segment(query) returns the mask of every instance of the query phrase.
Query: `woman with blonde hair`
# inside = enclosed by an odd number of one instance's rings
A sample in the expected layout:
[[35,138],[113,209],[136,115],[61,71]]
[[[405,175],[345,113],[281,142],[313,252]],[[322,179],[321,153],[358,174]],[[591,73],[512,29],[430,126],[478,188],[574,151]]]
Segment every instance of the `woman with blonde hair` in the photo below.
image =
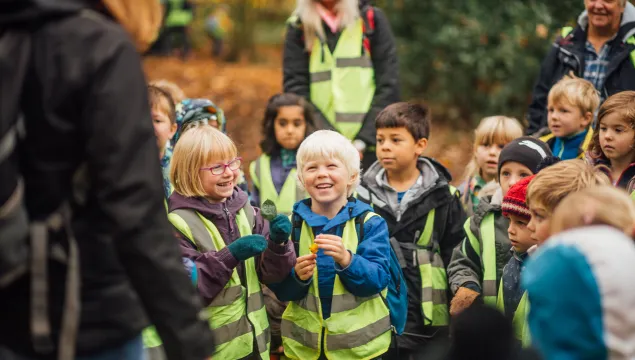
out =
[[383,11],[368,4],[367,0],[298,0],[296,9],[289,20],[285,42],[283,65],[284,75],[284,92],[298,94],[311,102],[316,111],[316,120],[319,128],[336,130],[352,141],[362,157],[362,167],[366,168],[376,160],[375,149],[375,118],[383,108],[399,100],[398,70],[396,46],[388,20]]

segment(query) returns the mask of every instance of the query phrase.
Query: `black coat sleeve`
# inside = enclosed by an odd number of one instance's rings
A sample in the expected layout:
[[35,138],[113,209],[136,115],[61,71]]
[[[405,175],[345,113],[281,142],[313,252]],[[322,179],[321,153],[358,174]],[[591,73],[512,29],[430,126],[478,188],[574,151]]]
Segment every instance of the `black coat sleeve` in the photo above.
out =
[[439,243],[441,256],[447,270],[452,258],[452,254],[455,247],[456,247],[462,242],[466,235],[463,226],[467,217],[458,196],[452,195],[452,199],[448,205],[447,218],[444,227],[443,235]]
[[375,29],[370,38],[371,42],[371,55],[375,77],[375,92],[370,109],[367,113],[361,130],[356,137],[367,144],[374,145],[376,141],[375,119],[382,109],[391,104],[400,101],[399,76],[398,62],[396,44],[388,19],[381,9],[375,8]]
[[533,89],[532,100],[527,113],[526,118],[528,122],[528,127],[525,134],[532,135],[547,125],[547,100],[549,91],[557,79],[554,78],[558,60],[557,56],[558,52],[558,48],[554,44],[542,63],[539,75]]
[[157,146],[151,123],[150,112],[145,80],[139,57],[131,41],[120,41],[101,58],[92,57],[90,61],[94,61],[81,109],[84,121],[81,132],[87,144],[86,159],[90,181],[95,192],[96,206],[103,221],[99,230],[111,234],[115,251],[147,313],[163,341],[169,359],[204,359],[213,352],[213,339],[207,323],[199,319],[200,301],[184,270],[178,244],[174,237],[165,212]]

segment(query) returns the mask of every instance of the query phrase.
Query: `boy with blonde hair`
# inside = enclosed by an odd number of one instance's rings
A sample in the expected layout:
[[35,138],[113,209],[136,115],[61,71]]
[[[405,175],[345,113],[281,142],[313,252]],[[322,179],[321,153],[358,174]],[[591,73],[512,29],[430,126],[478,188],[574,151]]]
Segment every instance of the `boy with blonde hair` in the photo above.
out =
[[[372,207],[351,197],[360,179],[360,160],[358,152],[348,139],[336,132],[323,130],[314,133],[306,138],[297,151],[298,180],[311,198],[295,203],[292,216],[294,229],[292,237],[298,256],[296,266],[282,283],[269,285],[280,300],[290,302],[282,317],[281,330],[285,355],[294,359],[340,358],[346,359],[359,358],[369,359],[378,357],[388,350],[391,340],[391,324],[389,310],[380,294],[390,283],[390,249],[387,226],[385,220],[371,212]],[[356,223],[357,217],[364,217],[358,233]]]
[[574,77],[565,77],[555,84],[549,92],[547,113],[548,117],[548,127],[549,133],[539,138],[548,144],[554,155],[564,160],[583,158],[593,136],[593,131],[590,126],[594,118],[594,114],[599,105],[600,99],[599,95],[593,84],[586,80]]

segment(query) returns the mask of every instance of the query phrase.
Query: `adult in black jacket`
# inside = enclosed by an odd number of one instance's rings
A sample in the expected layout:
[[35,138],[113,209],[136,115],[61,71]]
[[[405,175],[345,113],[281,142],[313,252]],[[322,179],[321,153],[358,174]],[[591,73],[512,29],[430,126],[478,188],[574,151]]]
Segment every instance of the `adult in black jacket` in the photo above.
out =
[[[73,206],[72,228],[79,248],[81,284],[81,311],[76,346],[78,356],[99,355],[133,342],[140,346],[140,332],[151,322],[157,327],[169,359],[201,360],[213,354],[213,343],[207,323],[198,319],[199,300],[183,269],[178,244],[173,235],[164,210],[162,184],[155,137],[153,133],[145,81],[139,56],[129,34],[108,15],[98,1],[60,0],[1,0],[0,34],[4,35],[30,24],[31,62],[25,81],[22,102],[26,132],[18,150],[25,187],[25,204],[31,220],[45,219],[68,200]],[[30,326],[30,283],[28,275],[0,290],[0,359],[56,359],[55,348],[45,355],[35,353]],[[49,299],[48,304],[53,341],[59,336],[66,268],[55,262],[49,262]],[[81,163],[85,165],[86,182],[82,202],[75,197],[74,175],[80,174]],[[11,93],[1,92],[2,101],[12,101]],[[96,12],[91,6],[99,6],[104,13]],[[123,2],[118,11],[129,9]],[[135,1],[135,6],[143,6],[144,1]],[[136,12],[135,22],[143,21]],[[60,235],[51,232],[51,239]]]
[[[529,124],[527,134],[533,134],[547,126],[547,97],[552,86],[564,76],[572,72],[575,76],[586,79],[592,82],[600,93],[602,102],[615,93],[626,90],[635,90],[635,14],[635,7],[625,0],[617,0],[612,2],[585,0],[586,10],[579,16],[577,26],[570,31],[565,28],[555,42],[542,64],[540,73],[533,91],[532,101],[529,107],[527,117]],[[588,64],[585,59],[585,55],[589,54],[591,46],[595,52],[594,58],[603,53],[608,54],[608,62],[603,75],[602,68]]]
[[[345,25],[361,16],[365,19],[368,42],[365,48],[360,42],[360,49],[370,50],[370,56],[374,73],[375,89],[370,106],[365,112],[361,129],[354,138],[354,146],[363,153],[362,167],[366,169],[376,160],[374,147],[376,142],[375,119],[379,112],[386,106],[399,101],[398,67],[396,45],[388,20],[382,10],[377,8],[372,8],[374,27],[372,31],[367,16],[367,10],[370,5],[367,0],[300,0],[293,17],[289,22],[285,40],[283,64],[284,79],[283,83],[284,91],[294,93],[304,97],[310,101],[315,94],[311,94],[311,77],[309,69],[310,57],[310,50],[316,38],[326,44],[331,52],[335,50]],[[332,14],[336,13],[340,26],[333,32],[320,14],[319,6]],[[315,107],[318,127],[326,129],[335,129],[318,107]],[[365,91],[359,87],[356,91]]]

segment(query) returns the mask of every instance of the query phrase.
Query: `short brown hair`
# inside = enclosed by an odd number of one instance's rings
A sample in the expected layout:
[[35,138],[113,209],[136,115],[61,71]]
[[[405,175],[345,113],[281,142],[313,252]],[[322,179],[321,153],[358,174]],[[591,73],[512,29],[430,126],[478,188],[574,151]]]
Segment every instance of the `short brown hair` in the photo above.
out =
[[167,80],[162,79],[150,82],[150,85],[155,86],[168,93],[171,97],[175,105],[175,106],[179,103],[186,99],[187,97],[181,88],[177,85]]
[[176,124],[176,114],[175,105],[173,100],[170,94],[164,90],[156,86],[152,85],[148,85],[148,94],[149,98],[150,108],[161,112],[167,114],[171,124]]
[[[602,120],[609,114],[618,113],[623,121],[628,124],[631,128],[635,129],[635,91],[623,91],[610,96],[602,105],[599,110],[597,118],[597,129],[599,130],[594,132],[590,146],[589,153],[592,158],[608,162],[608,159],[602,150],[599,139],[600,133],[599,129],[602,124]],[[631,160],[635,161],[635,158]]]
[[600,185],[611,185],[607,176],[602,172],[580,159],[573,159],[559,162],[540,171],[530,183],[527,192],[527,204],[531,207],[536,204],[543,206],[548,213],[552,214],[556,206],[569,194],[583,189]]
[[376,119],[375,125],[376,129],[389,128],[396,128],[405,127],[415,139],[417,141],[423,138],[427,139],[429,137],[430,129],[429,109],[426,106],[407,102],[400,102],[388,106],[380,112]]

